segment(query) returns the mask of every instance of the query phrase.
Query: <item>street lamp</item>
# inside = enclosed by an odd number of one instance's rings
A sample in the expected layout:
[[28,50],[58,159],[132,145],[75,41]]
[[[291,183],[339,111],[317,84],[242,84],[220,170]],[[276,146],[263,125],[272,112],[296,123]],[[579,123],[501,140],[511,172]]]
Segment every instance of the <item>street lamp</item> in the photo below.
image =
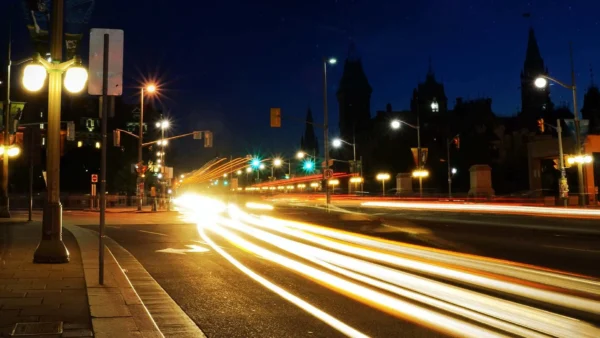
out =
[[[324,115],[324,125],[323,123],[324,131],[324,146],[325,166],[325,170],[329,170],[329,122],[328,115],[327,92],[327,64],[334,65],[337,63],[337,59],[329,57],[331,58],[323,58],[323,93]],[[326,206],[328,210],[331,199],[330,191],[327,185],[326,188]]]
[[237,170],[236,174],[238,175],[238,176],[242,174],[242,170]]
[[[143,164],[143,160],[142,151],[143,143],[144,121],[143,123],[144,115],[144,101],[145,93],[151,94],[155,93],[157,89],[156,85],[152,84],[148,84],[141,87],[140,94],[140,116],[139,125],[138,148],[138,165],[141,167]],[[143,172],[138,169],[137,185],[136,189],[138,198],[138,205],[137,210],[140,211],[142,210],[143,199],[144,195],[143,176]]]
[[[344,144],[349,145],[353,147],[353,166],[356,166],[356,144],[355,142],[351,143],[343,140],[339,138],[337,138],[333,140],[332,145],[336,148],[338,148],[342,146],[342,144]],[[352,170],[352,172],[355,172],[357,170]]]
[[389,180],[390,179],[390,175],[387,173],[379,173],[378,175],[377,173],[376,179],[382,182],[382,195],[385,196],[385,181]]
[[[417,125],[413,125],[401,120],[393,120],[390,125],[392,129],[399,129],[403,123],[404,124],[412,128],[417,130],[417,170],[423,169],[422,157],[422,153],[420,133],[420,126],[418,122]],[[422,176],[418,176],[419,180],[419,187],[420,197],[424,196],[423,195]]]
[[[355,191],[359,190],[358,189],[358,184],[362,184],[364,181],[363,177],[354,176],[356,177],[350,177],[350,183],[355,185]],[[351,194],[351,191],[349,191],[349,194]]]
[[[62,240],[62,206],[60,202],[60,144],[62,77],[63,73],[73,66],[82,64],[77,58],[62,62],[64,4],[63,0],[54,0],[52,9],[50,33],[52,32],[50,49],[53,62],[49,62],[38,54],[32,59],[49,73],[48,90],[48,96],[47,161],[46,165],[47,175],[47,202],[43,209],[42,238],[34,254],[34,263],[65,263],[69,261],[69,253]],[[31,89],[41,89],[40,83],[44,83],[45,77],[40,76],[41,68],[37,67],[24,72],[24,84]],[[65,78],[67,90],[83,89],[88,76],[82,76],[81,71],[74,71]],[[7,165],[8,151],[4,154],[5,166]],[[5,130],[5,142],[7,135]]]
[[302,151],[298,151],[296,155],[297,158],[299,159],[303,159],[306,155],[306,153]]
[[[580,124],[579,113],[577,107],[577,96],[575,75],[572,48],[572,44],[569,43],[571,71],[571,84],[569,85],[556,79],[544,74],[539,75],[534,81],[534,85],[539,88],[547,88],[549,80],[563,87],[572,91],[573,101],[573,108],[576,143],[576,155],[581,156],[582,147],[580,131]],[[578,171],[579,206],[585,206],[585,191],[583,170],[582,163],[577,163]],[[561,174],[561,178],[564,179],[567,177]]]

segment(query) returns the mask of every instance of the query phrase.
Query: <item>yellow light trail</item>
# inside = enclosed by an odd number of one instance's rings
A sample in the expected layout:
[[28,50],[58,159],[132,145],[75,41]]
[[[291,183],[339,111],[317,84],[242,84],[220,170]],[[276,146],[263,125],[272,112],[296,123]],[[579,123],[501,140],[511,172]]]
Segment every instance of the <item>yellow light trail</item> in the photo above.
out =
[[[502,261],[403,244],[306,223],[278,219],[273,217],[250,215],[234,204],[227,205],[220,201],[202,196],[184,195],[175,201],[197,224],[203,240],[237,268],[267,288],[349,336],[365,335],[357,331],[357,335],[342,331],[354,329],[270,282],[244,266],[208,238],[206,231],[213,232],[242,249],[267,259],[360,302],[403,319],[407,319],[417,323],[451,335],[476,337],[491,336],[505,336],[503,332],[528,337],[561,336],[600,337],[600,329],[586,322],[532,307],[433,279],[424,275],[492,291],[509,294],[596,314],[600,313],[599,283],[582,277],[535,269]],[[315,266],[310,265],[267,249],[258,243],[273,246]],[[245,206],[256,211],[273,210],[271,205],[258,203]],[[533,283],[553,286],[554,290],[542,287]],[[251,237],[240,237],[233,232],[240,232]],[[421,275],[399,270],[417,271]],[[576,295],[567,294],[571,291],[580,292]],[[597,299],[584,298],[585,294]],[[500,331],[490,331],[490,327]]]

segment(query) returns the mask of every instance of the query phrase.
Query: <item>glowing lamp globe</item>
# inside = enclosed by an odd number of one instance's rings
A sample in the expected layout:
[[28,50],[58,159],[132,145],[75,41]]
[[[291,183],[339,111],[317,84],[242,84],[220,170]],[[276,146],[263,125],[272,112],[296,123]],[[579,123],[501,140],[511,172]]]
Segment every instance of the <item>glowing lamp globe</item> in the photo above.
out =
[[23,85],[27,91],[39,91],[43,87],[47,74],[46,69],[42,65],[36,64],[30,64],[25,67],[23,75]]
[[68,68],[66,72],[64,81],[64,85],[66,90],[72,93],[77,93],[81,92],[84,88],[88,78],[88,73],[86,69],[82,67],[78,66]]

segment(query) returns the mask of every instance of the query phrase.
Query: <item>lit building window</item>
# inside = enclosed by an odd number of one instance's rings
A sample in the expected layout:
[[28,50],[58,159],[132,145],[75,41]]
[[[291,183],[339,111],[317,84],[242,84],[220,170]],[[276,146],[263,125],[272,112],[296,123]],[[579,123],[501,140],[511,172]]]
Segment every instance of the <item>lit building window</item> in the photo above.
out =
[[42,122],[40,125],[40,130],[43,130],[44,129],[44,125]]
[[101,145],[100,142],[96,142],[95,145],[96,148],[99,149],[100,149]]
[[77,147],[80,148],[82,147],[83,143],[82,141],[78,141],[77,143]]
[[43,137],[42,140],[42,146],[46,145],[45,144],[45,137]]
[[433,112],[439,112],[439,105],[435,98],[434,99],[431,104],[432,113]]

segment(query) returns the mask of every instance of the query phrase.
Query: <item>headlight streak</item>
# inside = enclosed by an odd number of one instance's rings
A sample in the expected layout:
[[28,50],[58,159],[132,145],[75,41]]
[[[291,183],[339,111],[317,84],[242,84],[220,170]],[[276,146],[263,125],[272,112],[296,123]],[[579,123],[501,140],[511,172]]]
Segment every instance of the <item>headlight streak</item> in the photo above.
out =
[[562,288],[566,288],[582,292],[600,295],[600,283],[597,281],[535,269],[495,262],[491,259],[483,260],[480,258],[472,258],[466,255],[449,252],[445,253],[435,249],[416,248],[409,245],[400,245],[358,234],[353,234],[345,231],[329,229],[319,226],[297,222],[274,219],[264,216],[260,219],[271,219],[275,220],[285,227],[298,229],[309,232],[326,236],[347,242],[408,255],[435,260],[449,264],[462,266],[474,269],[486,271],[531,281]]
[[[448,280],[452,280],[484,288],[596,314],[600,314],[600,302],[544,289],[537,289],[530,284],[520,285],[519,281],[495,280],[492,273],[553,286],[570,291],[600,295],[600,283],[573,275],[567,275],[516,263],[403,244],[307,223],[279,219],[267,216],[255,216],[243,211],[235,204],[226,205],[218,200],[194,195],[184,195],[175,201],[198,223],[198,231],[205,242],[237,268],[270,290],[347,335],[356,336],[341,330],[352,330],[363,336],[360,332],[272,283],[246,267],[214,243],[206,234],[206,230],[212,231],[242,249],[272,261],[363,303],[401,318],[406,318],[439,331],[456,335],[477,337],[503,335],[486,328],[492,327],[505,332],[528,337],[561,336],[600,337],[600,329],[586,322],[485,294],[416,275],[369,261],[377,261]],[[315,264],[323,268],[313,267],[271,251],[235,234],[222,226],[242,232]],[[467,322],[403,300],[409,299],[473,321]],[[272,210],[272,205],[250,202],[247,209]],[[274,231],[292,237],[280,237]],[[415,259],[395,255],[410,255]],[[390,292],[385,295],[377,290]],[[476,321],[487,327],[479,327]],[[463,267],[470,270],[461,271]]]
[[[430,265],[424,262],[409,259],[385,253],[349,245],[302,232],[297,232],[294,236],[301,239],[349,254],[383,262],[389,264],[439,277],[461,282],[476,286],[525,297],[541,301],[552,304],[596,314],[600,314],[600,302],[579,297],[535,288],[525,285],[521,285],[480,275],[476,275],[461,271],[441,266]],[[282,221],[272,218],[263,216],[261,219],[265,221],[255,224],[281,232],[287,221]]]
[[466,322],[459,321],[453,318],[387,295],[333,275],[289,258],[285,257],[251,243],[220,226],[209,229],[231,242],[265,258],[313,279],[317,280],[338,290],[342,290],[363,302],[367,304],[376,304],[387,312],[403,318],[407,317],[416,322],[423,323],[440,331],[457,336],[484,337],[502,337],[502,335]]
[[274,208],[272,205],[260,203],[248,202],[245,205],[246,207],[250,209],[264,210],[271,211],[269,210],[274,210]]
[[569,209],[550,207],[539,207],[511,205],[486,205],[464,204],[437,203],[415,202],[395,202],[372,201],[359,204],[366,207],[383,207],[387,208],[437,210],[456,211],[494,212],[509,213],[515,214],[522,213],[544,215],[585,216],[600,216],[600,210],[594,209]]
[[274,292],[283,298],[302,309],[344,334],[350,337],[369,337],[325,312],[317,308],[311,304],[292,294],[261,276],[245,266],[214,243],[207,235],[204,229],[199,229],[200,236],[209,246],[237,268],[248,276],[268,289]]
[[[284,250],[346,276],[400,295],[407,298],[427,304],[512,333],[529,337],[544,335],[523,328],[528,328],[552,335],[568,336],[573,332],[577,332],[580,337],[586,336],[592,338],[600,335],[600,330],[591,325],[581,321],[475,292],[395,270],[372,263],[349,257],[284,238],[233,220],[223,220],[222,224],[235,229],[278,247]],[[247,222],[260,221],[249,216],[244,218]],[[295,230],[287,231],[279,229],[292,237]],[[413,290],[418,292],[407,291],[396,286]],[[377,280],[363,275],[367,274],[379,280]],[[348,269],[355,271],[351,273]]]

